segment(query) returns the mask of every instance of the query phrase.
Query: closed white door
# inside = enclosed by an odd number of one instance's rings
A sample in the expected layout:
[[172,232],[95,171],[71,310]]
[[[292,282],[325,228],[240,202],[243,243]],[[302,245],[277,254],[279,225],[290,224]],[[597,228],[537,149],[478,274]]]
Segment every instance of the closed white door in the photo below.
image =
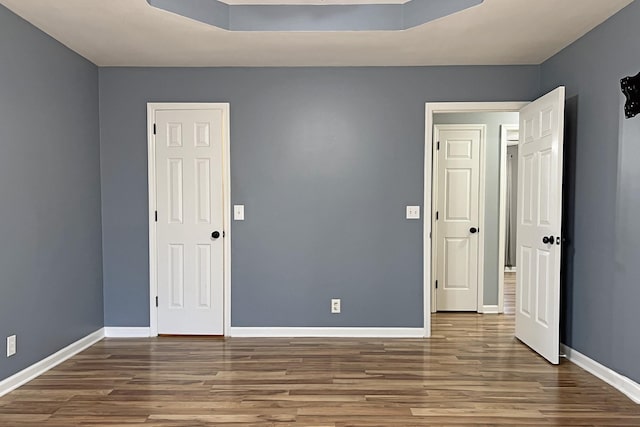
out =
[[524,107],[520,113],[521,140],[518,157],[518,189],[517,262],[518,269],[516,284],[516,337],[555,365],[559,363],[559,315],[560,293],[563,146],[565,89],[561,87]]
[[223,211],[223,147],[225,110],[220,109],[204,110],[160,110],[155,113],[156,192],[157,214],[156,232],[157,236],[158,334],[209,335],[220,335],[224,334],[223,271]]
[[483,231],[479,227],[480,185],[480,157],[485,131],[482,125],[437,125],[435,129],[437,182],[436,201],[436,306],[437,311],[478,311],[478,301],[479,233]]

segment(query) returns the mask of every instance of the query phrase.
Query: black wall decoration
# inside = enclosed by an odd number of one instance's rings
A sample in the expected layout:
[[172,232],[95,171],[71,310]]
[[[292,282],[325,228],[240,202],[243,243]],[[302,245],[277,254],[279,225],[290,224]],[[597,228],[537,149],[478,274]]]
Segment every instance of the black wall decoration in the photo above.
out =
[[626,96],[625,111],[626,118],[630,118],[634,117],[640,113],[640,72],[635,77],[626,77],[621,80],[621,86],[623,94]]

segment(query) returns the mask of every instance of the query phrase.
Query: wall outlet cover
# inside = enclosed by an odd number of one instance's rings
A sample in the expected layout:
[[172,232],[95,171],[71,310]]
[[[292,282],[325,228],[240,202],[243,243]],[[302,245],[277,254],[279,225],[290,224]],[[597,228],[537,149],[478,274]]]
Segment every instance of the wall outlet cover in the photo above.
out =
[[331,313],[336,314],[341,313],[341,300],[339,299],[332,299],[331,302]]
[[7,337],[7,357],[10,357],[16,354],[17,350],[16,335],[12,335]]

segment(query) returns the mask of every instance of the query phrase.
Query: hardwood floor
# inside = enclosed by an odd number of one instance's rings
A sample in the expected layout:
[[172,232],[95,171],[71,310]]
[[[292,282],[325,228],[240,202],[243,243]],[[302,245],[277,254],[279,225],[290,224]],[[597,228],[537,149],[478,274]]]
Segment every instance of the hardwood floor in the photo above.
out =
[[217,340],[192,338],[106,339],[0,400],[0,426],[204,426],[429,426],[433,425],[604,426],[640,425],[640,407],[612,388],[568,361],[555,368],[513,338],[513,317],[508,315],[446,314],[434,315],[433,339],[237,339]]
[[507,314],[515,315],[515,298],[516,276],[516,272],[509,272],[504,274],[504,313]]

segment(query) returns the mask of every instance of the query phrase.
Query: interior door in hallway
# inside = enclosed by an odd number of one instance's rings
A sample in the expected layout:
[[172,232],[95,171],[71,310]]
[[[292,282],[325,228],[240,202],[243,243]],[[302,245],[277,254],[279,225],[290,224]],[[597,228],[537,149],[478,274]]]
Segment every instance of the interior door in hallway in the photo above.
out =
[[521,136],[518,157],[517,269],[516,290],[516,337],[555,365],[559,363],[559,330],[562,208],[563,148],[565,88],[560,87],[522,109],[520,115]]
[[478,311],[479,238],[480,226],[480,183],[481,153],[485,132],[485,125],[436,125],[434,135],[437,146],[436,157],[436,227],[436,310],[441,311]]
[[160,110],[155,113],[156,196],[157,212],[156,232],[157,238],[158,334],[211,335],[224,335],[223,268],[224,264],[223,195],[223,109],[204,110]]

